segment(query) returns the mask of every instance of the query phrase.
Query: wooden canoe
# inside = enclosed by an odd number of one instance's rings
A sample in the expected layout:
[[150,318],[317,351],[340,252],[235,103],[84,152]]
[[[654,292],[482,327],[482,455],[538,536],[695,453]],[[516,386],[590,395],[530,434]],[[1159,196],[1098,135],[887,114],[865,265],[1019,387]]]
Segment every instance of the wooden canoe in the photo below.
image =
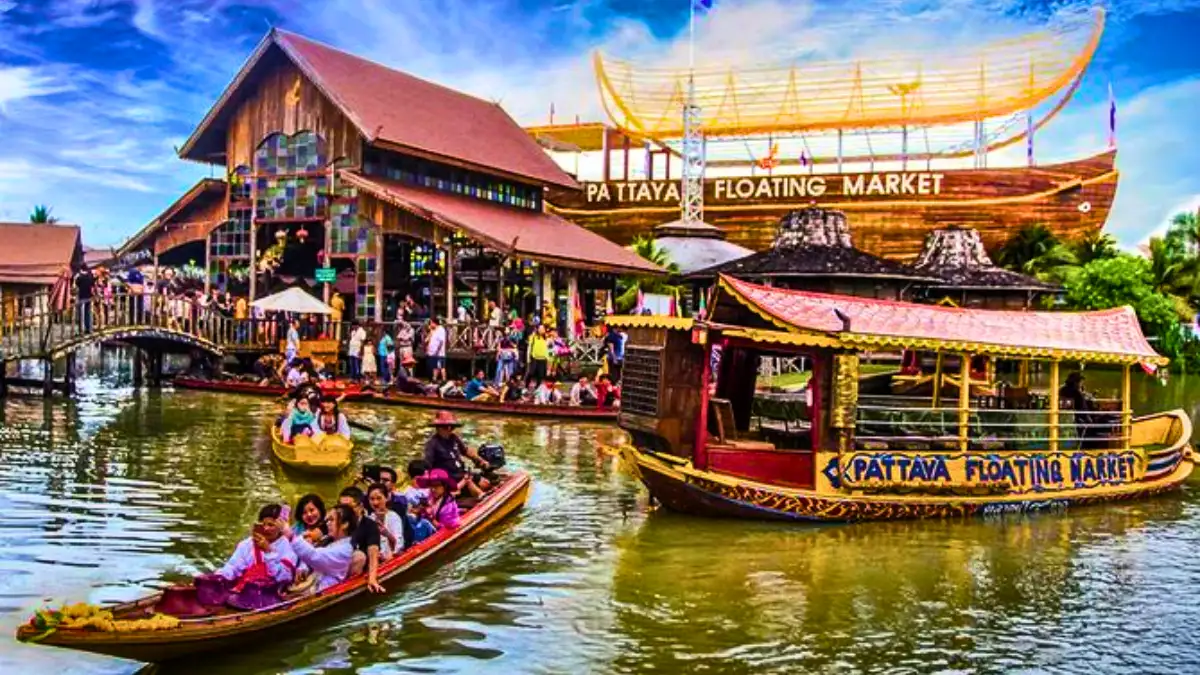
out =
[[354,443],[338,435],[325,435],[319,444],[314,442],[310,437],[302,435],[293,439],[293,443],[283,442],[279,425],[271,424],[272,452],[279,461],[287,466],[304,472],[322,474],[339,474],[351,465]]
[[[335,608],[347,611],[360,608],[388,595],[375,595],[366,590],[366,575],[360,575],[318,594],[293,599],[267,609],[249,612],[233,612],[209,617],[181,620],[177,628],[153,631],[107,632],[92,630],[59,628],[36,640],[42,644],[76,649],[148,662],[164,662],[199,653],[224,651],[279,636],[295,636],[301,623],[329,614]],[[380,566],[379,578],[391,594],[403,583],[434,567],[434,563],[449,553],[479,540],[526,503],[531,482],[528,474],[520,472],[509,475],[476,505],[464,513],[460,526],[454,530],[443,531],[408,549],[401,555]],[[140,600],[111,607],[115,618],[141,618],[149,615],[161,596],[156,593]],[[25,641],[36,639],[40,631],[30,623],[18,628],[17,639]]]
[[[255,383],[232,380],[215,380],[178,376],[173,379],[174,387],[185,389],[224,392],[259,396],[280,397],[288,393],[288,389],[281,385],[262,385]],[[322,382],[320,386],[322,392],[343,395],[345,401],[362,401],[371,398],[371,392],[365,390],[358,384],[338,382]]]
[[437,396],[427,396],[389,392],[385,394],[378,393],[372,398],[373,402],[389,405],[441,409],[500,415],[599,421],[616,421],[619,410],[615,408],[599,408],[592,406],[536,405],[529,403],[501,403],[491,402],[483,403],[454,398],[444,399]]

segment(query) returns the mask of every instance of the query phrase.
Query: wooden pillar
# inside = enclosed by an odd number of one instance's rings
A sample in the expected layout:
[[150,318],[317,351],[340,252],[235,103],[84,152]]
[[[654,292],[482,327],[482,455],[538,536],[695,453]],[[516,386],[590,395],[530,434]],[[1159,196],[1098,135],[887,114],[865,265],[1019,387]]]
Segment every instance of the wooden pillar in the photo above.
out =
[[940,407],[941,397],[942,370],[943,362],[943,356],[940,351],[936,353],[935,366],[935,371],[931,382],[932,392],[932,402],[931,407],[936,408]]
[[1052,360],[1050,366],[1049,395],[1049,444],[1051,452],[1057,451],[1059,447],[1059,360]]
[[258,272],[257,261],[257,179],[253,171],[250,173],[251,189],[250,194],[251,208],[249,226],[249,276],[248,303],[252,303],[256,298],[257,276]]
[[[375,285],[374,291],[375,297],[375,303],[374,318],[375,322],[380,323],[383,321],[383,312],[384,304],[383,299],[384,281],[385,241],[382,226],[376,226],[374,234],[376,253],[376,262]],[[431,294],[431,304],[432,302],[432,292]]]
[[43,396],[49,398],[53,393],[53,361],[48,358],[43,360],[44,367],[43,382]]
[[630,178],[630,164],[631,142],[629,137],[625,136],[623,143],[623,180],[627,182]]
[[445,250],[446,254],[445,274],[446,282],[446,311],[445,318],[447,322],[452,322],[454,318],[454,245],[452,240],[448,239]]
[[[575,304],[578,294],[578,272],[573,270],[568,272],[567,279],[568,304],[566,320],[566,334],[570,340],[581,336],[575,334]],[[582,306],[581,300],[579,305]]]
[[6,362],[0,361],[0,400],[6,398],[8,393],[8,388],[7,375],[8,365]]
[[700,470],[707,470],[707,429],[708,423],[709,393],[711,378],[712,350],[711,341],[703,349],[705,362],[702,367],[700,402],[694,437],[693,456],[693,466]]
[[602,134],[602,181],[608,183],[611,178],[611,158],[610,135],[609,129],[605,128]]
[[961,360],[960,369],[960,381],[958,405],[958,430],[960,451],[966,452],[969,445],[970,399],[970,367],[971,355],[965,353],[960,356]]
[[211,296],[211,254],[211,233],[206,236],[204,241],[205,251],[205,264],[204,295],[207,297]]
[[1131,365],[1127,364],[1123,366],[1122,377],[1122,395],[1121,399],[1122,403],[1121,430],[1122,437],[1121,446],[1123,449],[1128,450],[1130,446],[1131,428],[1132,420],[1131,397]]
[[[329,191],[330,195],[327,208],[326,218],[323,224],[324,229],[323,250],[323,262],[325,266],[332,267],[331,260],[331,239],[333,202],[336,198],[336,191],[335,187],[336,179],[336,171],[335,164],[331,163],[329,167]],[[323,290],[323,300],[327,305],[331,300],[332,284],[325,282]]]
[[144,386],[144,365],[145,353],[141,348],[133,347],[133,374],[132,372],[133,386],[136,389]]
[[71,396],[77,392],[75,376],[75,370],[77,363],[75,352],[69,352],[65,358],[64,379],[63,390],[66,395]]
[[1018,381],[1017,386],[1020,388],[1025,388],[1029,387],[1030,363],[1029,359],[1022,359],[1019,363]]

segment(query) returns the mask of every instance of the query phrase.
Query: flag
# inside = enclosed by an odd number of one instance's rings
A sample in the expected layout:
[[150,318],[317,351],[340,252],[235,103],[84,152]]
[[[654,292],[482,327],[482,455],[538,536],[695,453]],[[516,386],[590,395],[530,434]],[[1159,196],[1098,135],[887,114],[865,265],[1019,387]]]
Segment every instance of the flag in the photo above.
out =
[[644,305],[644,295],[642,291],[639,286],[637,294],[637,300],[634,315],[641,315],[643,311]]
[[573,296],[573,304],[572,308],[574,324],[574,333],[576,337],[583,337],[586,331],[585,318],[581,302],[581,297],[577,289]]
[[1116,103],[1111,81],[1108,86],[1109,102],[1109,134],[1108,143],[1110,148],[1116,147]]
[[808,166],[809,162],[806,151],[802,150],[799,159],[801,166]]
[[677,305],[676,296],[672,295],[669,299],[668,316],[675,317],[677,316]]
[[1158,371],[1158,366],[1154,364],[1142,361],[1144,362],[1139,362],[1139,364],[1144,371],[1149,375],[1153,375]]
[[707,314],[707,310],[706,301],[707,292],[701,292],[699,298],[699,304],[697,314],[698,318],[706,318]]
[[1027,132],[1027,162],[1029,166],[1034,166],[1034,127],[1031,110],[1026,112]]
[[715,0],[692,0],[692,7],[695,11],[702,12],[712,9]]

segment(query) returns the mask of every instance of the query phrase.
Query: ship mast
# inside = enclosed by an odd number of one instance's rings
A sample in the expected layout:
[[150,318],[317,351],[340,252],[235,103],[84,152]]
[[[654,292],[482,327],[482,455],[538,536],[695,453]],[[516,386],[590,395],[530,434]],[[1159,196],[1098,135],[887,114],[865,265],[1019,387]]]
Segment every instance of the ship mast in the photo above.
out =
[[705,161],[704,144],[700,107],[696,104],[694,76],[695,28],[696,3],[701,0],[689,0],[689,64],[686,97],[682,111],[683,121],[682,158],[683,164],[681,180],[681,220],[685,226],[703,221]]

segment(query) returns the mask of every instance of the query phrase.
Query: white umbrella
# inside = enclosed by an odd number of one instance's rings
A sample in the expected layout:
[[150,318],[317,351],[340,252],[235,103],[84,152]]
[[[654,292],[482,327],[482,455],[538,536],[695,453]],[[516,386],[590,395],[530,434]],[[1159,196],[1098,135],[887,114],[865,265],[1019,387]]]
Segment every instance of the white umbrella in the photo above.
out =
[[252,303],[252,307],[261,309],[265,311],[279,311],[300,314],[332,314],[332,308],[302,289],[294,287],[272,295],[257,300]]

